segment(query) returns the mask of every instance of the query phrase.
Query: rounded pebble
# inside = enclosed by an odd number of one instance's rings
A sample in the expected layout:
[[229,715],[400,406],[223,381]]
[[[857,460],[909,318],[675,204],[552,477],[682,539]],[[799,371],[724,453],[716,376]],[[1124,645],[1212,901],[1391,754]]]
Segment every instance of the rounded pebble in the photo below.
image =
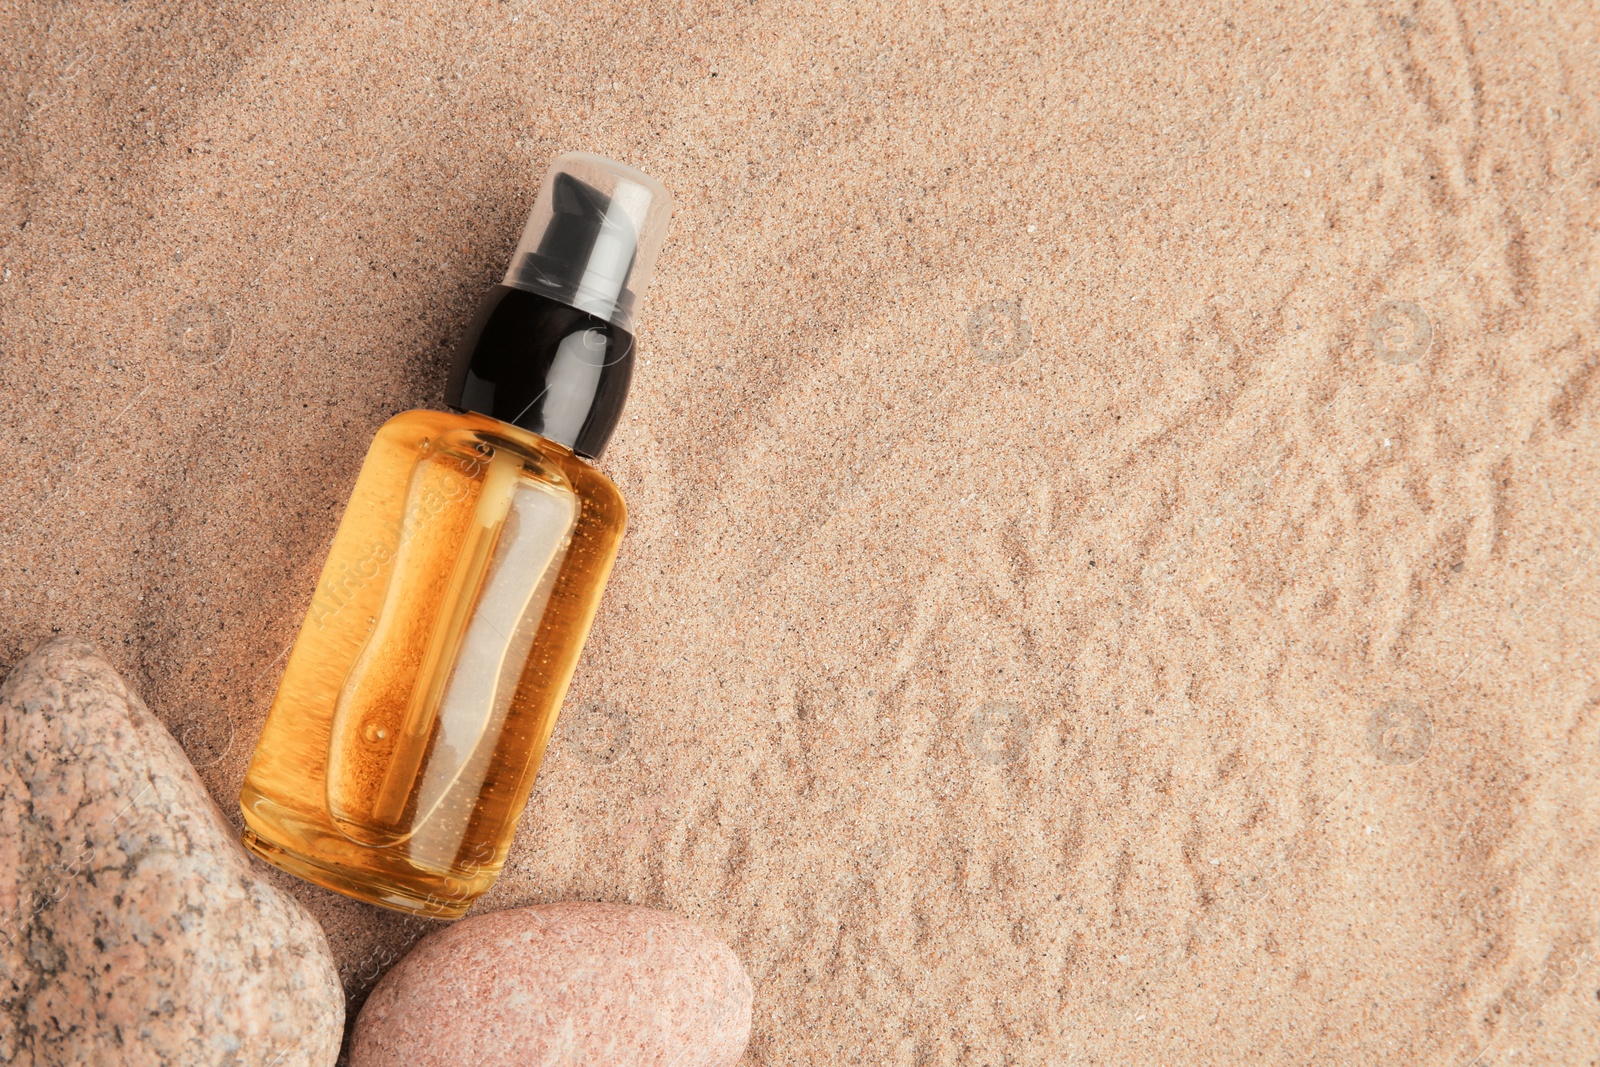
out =
[[752,985],[732,949],[684,918],[651,908],[599,903],[559,903],[503,910],[463,920],[422,940],[375,988],[356,1022],[350,1067],[528,1067],[532,1065],[587,1064],[630,1067],[732,1067],[742,1056],[751,1028]]

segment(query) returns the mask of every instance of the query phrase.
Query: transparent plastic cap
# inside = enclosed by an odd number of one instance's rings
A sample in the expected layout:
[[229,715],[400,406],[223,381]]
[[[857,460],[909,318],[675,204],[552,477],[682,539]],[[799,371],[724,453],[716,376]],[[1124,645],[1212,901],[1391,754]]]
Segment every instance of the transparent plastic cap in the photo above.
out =
[[549,169],[502,284],[537,293],[587,312],[632,332],[643,292],[648,285],[673,210],[669,192],[660,183],[632,167],[589,153],[569,153],[558,156]]

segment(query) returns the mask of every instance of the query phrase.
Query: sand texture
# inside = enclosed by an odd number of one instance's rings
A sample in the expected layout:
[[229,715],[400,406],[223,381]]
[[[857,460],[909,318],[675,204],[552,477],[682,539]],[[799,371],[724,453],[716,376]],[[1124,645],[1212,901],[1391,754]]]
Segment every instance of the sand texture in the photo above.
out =
[[[549,158],[583,148],[636,164],[671,188],[680,205],[646,305],[631,409],[603,462],[633,508],[623,551],[504,878],[476,910],[570,899],[642,903],[682,913],[736,948],[756,988],[749,1064],[1593,1063],[1600,1043],[1600,101],[1600,17],[1593,4],[882,5],[254,4],[153,3],[4,7],[0,323],[3,356],[0,666],[55,629],[95,640],[178,738],[228,812],[368,440],[391,413],[441,403],[449,354],[483,289],[499,278]],[[283,879],[326,926],[353,1008],[425,926]]]

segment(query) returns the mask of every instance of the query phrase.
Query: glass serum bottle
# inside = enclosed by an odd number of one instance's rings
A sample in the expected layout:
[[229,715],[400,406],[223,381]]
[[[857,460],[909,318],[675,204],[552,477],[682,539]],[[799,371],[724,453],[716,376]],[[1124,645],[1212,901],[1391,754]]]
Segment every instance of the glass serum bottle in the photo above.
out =
[[456,412],[408,411],[383,424],[369,449],[241,790],[245,845],[270,862],[312,882],[375,904],[445,919],[460,916],[499,874],[617,551],[627,513],[617,488],[593,466],[618,422],[632,374],[635,318],[671,213],[670,195],[658,182],[633,169],[588,153],[560,156],[550,168],[506,275],[484,300],[460,348],[445,400]]

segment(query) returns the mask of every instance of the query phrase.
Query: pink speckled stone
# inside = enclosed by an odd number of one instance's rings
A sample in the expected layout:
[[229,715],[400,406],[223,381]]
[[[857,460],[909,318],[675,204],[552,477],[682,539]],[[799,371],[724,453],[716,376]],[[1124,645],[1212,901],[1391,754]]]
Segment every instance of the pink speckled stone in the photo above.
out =
[[752,985],[732,949],[684,918],[650,908],[598,903],[558,903],[499,911],[464,920],[426,938],[376,986],[357,1021],[350,1067],[537,1067],[573,1064],[621,1067],[728,1067],[740,1060],[751,1029]]
[[328,1067],[336,1061],[343,1028],[342,989],[319,924],[294,900],[265,881],[174,739],[90,644],[61,637],[43,643],[13,669],[0,692],[0,1063],[29,1067],[83,1064],[110,1067]]

